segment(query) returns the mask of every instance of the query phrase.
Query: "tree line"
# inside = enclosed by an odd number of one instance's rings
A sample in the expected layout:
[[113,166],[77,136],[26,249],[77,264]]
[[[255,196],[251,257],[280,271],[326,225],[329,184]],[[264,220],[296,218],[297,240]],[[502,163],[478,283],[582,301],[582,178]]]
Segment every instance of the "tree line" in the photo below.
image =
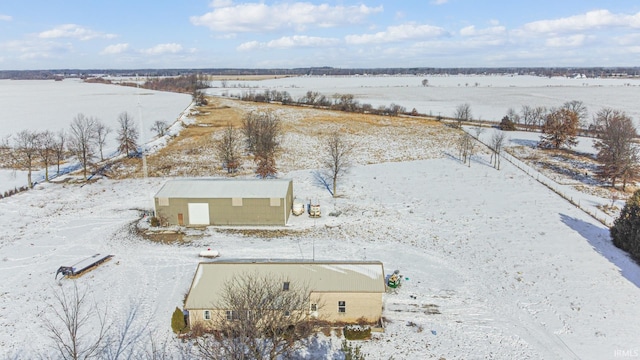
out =
[[245,91],[235,97],[245,101],[249,101],[271,103],[279,103],[285,105],[310,106],[316,108],[327,109],[348,112],[372,114],[376,115],[397,116],[401,114],[408,114],[418,115],[415,109],[411,112],[407,113],[407,109],[403,106],[393,103],[388,106],[383,105],[375,107],[367,103],[360,103],[353,94],[340,94],[336,93],[331,96],[327,96],[318,92],[313,91],[309,91],[303,96],[297,99],[292,98],[290,94],[286,91],[271,90],[267,89],[262,92],[249,91]]
[[[609,182],[614,189],[620,181],[624,192],[628,183],[640,180],[640,171],[637,141],[638,134],[631,117],[623,111],[606,107],[601,109],[589,120],[587,108],[582,101],[572,100],[557,108],[523,105],[520,112],[510,107],[498,126],[501,130],[508,131],[520,130],[541,132],[538,148],[553,149],[570,148],[578,144],[578,136],[588,136],[595,139],[594,144],[597,151],[595,158],[599,163],[595,176],[601,181]],[[453,116],[456,120],[457,127],[461,127],[463,122],[472,121],[471,106],[466,103],[457,106]],[[473,149],[464,140],[459,147],[464,159],[464,150]]]
[[[35,169],[44,168],[44,181],[50,181],[50,167],[55,166],[55,176],[61,175],[61,164],[73,158],[79,163],[85,181],[92,168],[105,160],[104,149],[108,136],[113,130],[104,124],[100,119],[80,113],[72,119],[68,129],[62,129],[56,132],[49,130],[40,131],[32,130],[24,130],[6,137],[0,141],[0,154],[8,161],[7,165],[12,168],[26,171],[28,188],[32,188],[34,184],[32,173]],[[129,157],[137,156],[139,132],[133,117],[127,112],[122,112],[117,117],[118,126],[115,130],[117,145],[117,153]],[[156,121],[151,129],[160,136],[164,135],[168,125],[162,121]],[[8,192],[1,196],[9,196]]]

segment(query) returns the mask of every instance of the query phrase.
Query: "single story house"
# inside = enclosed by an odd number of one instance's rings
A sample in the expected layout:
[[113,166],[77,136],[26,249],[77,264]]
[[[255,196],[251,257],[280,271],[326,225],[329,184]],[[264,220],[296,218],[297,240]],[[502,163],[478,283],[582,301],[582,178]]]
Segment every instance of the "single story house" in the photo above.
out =
[[154,197],[155,215],[163,224],[195,227],[213,225],[247,225],[251,226],[272,225],[286,225],[290,215],[293,202],[293,181],[286,179],[186,179],[170,180],[166,182]]
[[222,297],[229,284],[240,276],[266,276],[282,283],[282,291],[295,290],[299,285],[308,292],[309,303],[305,311],[308,317],[330,322],[353,323],[363,319],[371,323],[378,322],[382,316],[383,298],[386,289],[384,268],[382,262],[376,261],[302,261],[280,260],[248,260],[203,262],[198,265],[185,302],[185,308],[188,312],[188,319],[190,326],[200,322],[205,328],[215,328],[216,321],[234,320],[234,316],[229,309],[224,308]]

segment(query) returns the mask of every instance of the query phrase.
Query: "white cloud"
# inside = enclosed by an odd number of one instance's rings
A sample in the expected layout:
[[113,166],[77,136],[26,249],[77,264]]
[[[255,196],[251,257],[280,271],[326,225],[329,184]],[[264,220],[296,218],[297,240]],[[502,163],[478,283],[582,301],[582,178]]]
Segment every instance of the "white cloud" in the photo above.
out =
[[120,54],[126,52],[129,48],[129,44],[125,43],[119,43],[121,44],[116,44],[107,46],[101,53],[102,54]]
[[81,40],[88,40],[96,38],[104,38],[109,39],[117,36],[113,34],[106,34],[99,32],[94,31],[84,27],[74,24],[65,24],[56,27],[50,30],[44,31],[38,34],[39,38],[47,39],[64,38],[73,38]]
[[346,42],[350,44],[354,44],[358,45],[362,44],[381,43],[385,43],[409,40],[414,40],[439,37],[446,34],[446,31],[442,28],[429,25],[403,24],[405,25],[391,26],[384,31],[373,34],[353,35],[349,35],[345,37]]
[[528,23],[523,26],[522,30],[526,32],[545,33],[556,33],[582,31],[592,29],[596,29],[604,27],[619,27],[640,28],[640,12],[634,15],[618,14],[614,14],[607,10],[595,10],[583,14],[562,18],[551,20],[542,20]]
[[250,41],[240,44],[237,48],[238,51],[248,51],[258,49],[264,46],[264,43],[261,43],[257,41]]
[[[369,7],[365,5],[349,6],[321,4],[317,5],[307,2],[281,3],[270,5],[263,3],[246,3],[234,5],[225,1],[226,6],[214,7],[214,10],[201,16],[193,16],[189,19],[193,25],[209,27],[212,31],[227,32],[252,32],[271,31],[284,28],[293,28],[297,30],[301,30],[311,27],[332,27],[343,24],[359,23],[368,16],[382,11],[384,7]],[[218,5],[221,2],[213,2]]]
[[503,26],[495,26],[483,29],[477,29],[472,25],[461,29],[460,34],[461,36],[474,37],[482,36],[501,35],[506,34],[506,28]]
[[233,5],[233,1],[231,0],[213,0],[210,5],[210,7],[215,8],[225,7],[229,7]]
[[0,21],[12,21],[12,17],[8,15],[0,14]]
[[264,48],[282,49],[286,49],[304,47],[324,47],[336,45],[340,43],[340,39],[316,37],[305,36],[287,36],[267,42],[262,42],[252,41],[244,43],[238,46],[237,50],[242,51],[246,51]]
[[73,46],[68,43],[63,43],[48,41],[30,40],[26,41],[18,40],[1,43],[0,46],[0,50],[5,53],[12,53],[11,57],[23,60],[42,59],[48,59],[60,56],[60,55],[67,54],[73,51]]
[[558,47],[562,48],[577,47],[584,45],[587,36],[583,34],[576,34],[578,35],[573,35],[565,37],[556,37],[550,38],[546,40],[545,44],[550,47]]
[[180,44],[172,43],[168,43],[164,44],[159,44],[151,48],[145,49],[140,52],[151,55],[174,54],[182,52],[183,48]]

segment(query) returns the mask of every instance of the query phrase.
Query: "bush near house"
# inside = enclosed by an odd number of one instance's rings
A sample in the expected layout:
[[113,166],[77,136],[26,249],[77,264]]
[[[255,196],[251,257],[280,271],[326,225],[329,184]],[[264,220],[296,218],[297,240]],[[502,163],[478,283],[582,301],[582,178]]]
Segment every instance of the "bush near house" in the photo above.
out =
[[173,313],[171,321],[171,326],[174,333],[179,334],[183,332],[186,328],[186,325],[183,313],[177,306],[175,310]]
[[343,330],[344,336],[347,340],[362,340],[370,338],[371,334],[371,329],[369,326],[355,325],[346,325]]

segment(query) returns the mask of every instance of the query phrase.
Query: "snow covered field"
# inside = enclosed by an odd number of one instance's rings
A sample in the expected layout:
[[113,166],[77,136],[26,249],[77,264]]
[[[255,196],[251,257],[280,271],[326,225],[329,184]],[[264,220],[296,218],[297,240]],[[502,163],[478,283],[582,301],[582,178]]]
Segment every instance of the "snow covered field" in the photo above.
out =
[[[473,119],[500,121],[510,107],[519,112],[523,105],[535,106],[558,107],[567,101],[576,100],[583,101],[591,115],[605,106],[626,111],[636,121],[636,126],[640,125],[640,108],[637,102],[637,96],[640,79],[563,78],[557,77],[552,78],[529,76],[436,76],[426,75],[424,76],[359,76],[343,77],[317,76],[282,78],[255,82],[245,81],[227,81],[227,88],[222,88],[222,82],[213,82],[209,94],[222,95],[236,95],[246,91],[262,92],[266,89],[289,92],[294,99],[301,97],[308,91],[317,91],[330,98],[334,93],[353,94],[360,103],[368,103],[376,107],[380,105],[387,106],[394,103],[404,106],[409,111],[414,108],[419,112],[432,115],[453,116],[457,105],[464,103],[470,103]],[[422,86],[422,79],[427,79],[430,84],[426,87]]]
[[[132,116],[138,127],[140,138],[145,143],[156,135],[150,130],[154,122],[159,120],[171,125],[191,103],[191,95],[132,88],[131,87],[86,83],[78,79],[67,79],[63,81],[41,80],[0,80],[0,139],[23,130],[41,131],[48,130],[55,132],[63,129],[68,130],[73,118],[80,113],[97,118],[112,129],[105,146],[105,157],[116,150],[116,132],[119,114],[126,111]],[[26,173],[18,171],[14,177],[14,172],[0,169],[0,192],[27,185]],[[34,175],[34,182],[44,177],[43,172]]]
[[[444,148],[439,159],[366,165],[354,168],[341,187],[344,198],[334,199],[314,182],[313,169],[300,169],[280,176],[294,179],[294,192],[300,199],[318,198],[323,208],[323,218],[293,217],[287,229],[289,236],[270,238],[251,237],[210,227],[199,240],[177,245],[150,242],[135,235],[129,227],[141,217],[138,209],[151,209],[153,196],[165,179],[112,180],[102,179],[87,185],[60,183],[38,185],[35,189],[0,201],[0,224],[4,232],[0,240],[0,271],[5,275],[0,285],[0,357],[30,358],[49,351],[47,335],[42,326],[42,319],[50,315],[47,307],[58,284],[54,279],[56,269],[97,253],[115,255],[114,259],[77,280],[61,280],[62,286],[69,287],[74,281],[102,306],[108,306],[110,317],[122,317],[135,305],[140,311],[140,322],[148,321],[161,334],[168,334],[171,313],[181,302],[200,259],[197,252],[208,247],[220,251],[223,259],[242,258],[334,259],[349,260],[383,260],[387,274],[398,268],[407,279],[398,293],[385,295],[386,332],[362,344],[370,359],[486,359],[609,359],[624,351],[639,351],[640,316],[640,268],[611,244],[605,227],[505,161],[500,172],[487,165],[488,156],[479,156],[470,168],[447,155]],[[306,352],[306,358],[335,358],[339,339],[320,337],[329,344]]]
[[[188,289],[202,249],[211,248],[220,252],[223,259],[244,258],[269,258],[343,260],[382,260],[387,274],[397,269],[407,278],[399,292],[385,295],[386,332],[361,344],[369,359],[612,359],[639,353],[640,313],[640,268],[611,244],[606,227],[504,160],[500,172],[490,167],[488,153],[476,155],[470,168],[455,159],[456,150],[435,142],[429,149],[417,149],[434,159],[366,164],[367,152],[359,152],[358,164],[338,187],[343,197],[335,199],[315,181],[310,162],[282,157],[283,178],[294,179],[294,194],[301,199],[318,199],[322,206],[323,218],[292,217],[284,237],[251,236],[212,227],[203,232],[191,232],[190,241],[174,245],[143,240],[132,229],[144,210],[152,209],[152,197],[166,179],[157,178],[116,181],[104,178],[84,186],[62,178],[0,201],[0,270],[4,275],[0,287],[0,358],[28,359],[51,352],[43,320],[52,314],[48,307],[57,288],[77,285],[117,320],[136,307],[139,312],[138,327],[147,321],[159,337],[170,336],[170,317]],[[116,255],[112,260],[76,280],[55,281],[57,267],[68,266],[96,253]],[[306,359],[336,358],[341,340],[319,336],[326,344],[302,353]],[[511,145],[537,140],[537,134],[514,132],[509,134]],[[380,140],[366,135],[358,148],[376,152]],[[389,145],[386,159],[400,159],[407,149]],[[578,194],[589,207],[611,200],[593,198]],[[309,139],[295,134],[288,135],[287,144],[302,144]],[[590,141],[580,140],[579,151],[593,151]]]

